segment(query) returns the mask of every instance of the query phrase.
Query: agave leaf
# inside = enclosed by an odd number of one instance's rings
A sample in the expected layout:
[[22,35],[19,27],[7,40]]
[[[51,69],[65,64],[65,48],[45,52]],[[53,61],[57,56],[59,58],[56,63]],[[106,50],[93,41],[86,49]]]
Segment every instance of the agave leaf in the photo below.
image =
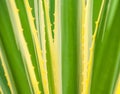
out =
[[7,79],[6,79],[4,70],[2,66],[2,61],[0,56],[0,93],[3,93],[1,94],[5,93],[10,94],[11,92],[9,87],[8,86]]
[[120,34],[119,30],[120,20],[120,0],[1,0],[0,3],[0,94],[18,94],[16,93],[25,94],[63,94],[114,94],[112,93],[119,94],[120,92],[120,40],[119,36]]
[[[119,28],[120,20],[119,16],[120,14],[119,7],[120,9],[120,4],[119,0],[113,0],[115,1],[109,0],[103,0],[103,4],[104,3],[100,19],[100,22],[98,22],[98,26],[96,38],[95,44],[94,55],[93,66],[92,73],[92,77],[90,90],[90,94],[109,94],[113,94],[117,78],[118,78],[120,62],[120,41],[119,34],[120,36]],[[115,5],[112,11],[110,9],[111,6],[113,6],[113,3]],[[113,14],[111,13],[114,13],[114,16],[112,16]],[[109,22],[111,23],[108,23]]]
[[[1,40],[3,44],[3,46],[5,49],[5,51],[7,58],[8,59],[10,68],[13,75],[13,76],[17,90],[20,93],[24,93],[24,92],[28,93],[32,93],[31,92],[28,81],[26,75],[25,69],[24,67],[22,58],[20,53],[18,49],[18,44],[16,44],[15,35],[14,37],[12,25],[10,21],[10,18],[8,12],[8,8],[7,8],[5,0],[2,0],[0,4],[1,9],[0,12],[0,23],[1,21],[0,26],[0,34]],[[25,89],[26,91],[23,90]],[[7,37],[7,41],[6,39]],[[10,43],[10,47],[9,45]],[[24,86],[23,84],[24,82]]]
[[58,86],[60,85],[57,85],[57,82],[60,82],[58,78],[59,77],[58,74],[59,76],[58,72],[59,74],[58,63],[58,55],[56,55],[57,51],[55,47],[52,35],[52,32],[50,20],[49,7],[49,3],[51,3],[46,1],[48,0],[42,0],[42,2],[44,13],[45,28],[45,33],[46,47],[46,55],[47,63],[46,61],[47,65],[48,76],[49,84],[49,89],[51,94],[54,94],[59,93],[59,88]]
[[30,54],[32,60],[32,64],[33,64],[37,79],[39,82],[39,87],[41,91],[42,93],[43,91],[42,81],[41,78],[41,74],[38,61],[35,47],[33,38],[32,37],[31,30],[27,16],[27,12],[26,12],[23,0],[19,1],[20,0],[16,0],[16,4],[19,10],[20,20],[22,25],[24,36],[26,40],[27,44]]
[[3,90],[4,94],[6,91],[8,93],[17,94],[17,92],[13,78],[9,65],[5,54],[4,49],[2,45],[1,40],[0,41],[0,46],[1,44],[0,53],[0,61],[1,65],[0,63],[1,71],[1,75],[0,76],[2,81],[0,81],[2,83],[0,84],[4,86],[1,86]]
[[79,70],[77,69],[81,67],[77,67],[79,66],[79,54],[80,56],[79,50],[80,52],[79,48],[80,48],[79,46],[80,40],[79,36],[80,38],[80,32],[81,32],[80,28],[82,23],[81,24],[80,18],[81,20],[80,16],[81,18],[81,12],[79,8],[81,8],[82,7],[78,5],[81,5],[81,0],[80,1],[78,0],[61,0],[61,48],[62,50],[61,55],[62,61],[61,59],[62,65],[62,94],[77,94],[78,92],[79,79],[78,72]]
[[40,71],[41,69],[42,80],[44,91],[46,94],[49,94],[48,83],[48,78],[47,73],[46,64],[43,59],[42,57],[42,53],[41,48],[37,34],[37,31],[34,25],[34,20],[32,18],[34,17],[32,15],[30,6],[28,1],[24,0],[25,7],[26,9],[29,22],[31,30],[32,35],[35,45],[37,55],[39,63]]

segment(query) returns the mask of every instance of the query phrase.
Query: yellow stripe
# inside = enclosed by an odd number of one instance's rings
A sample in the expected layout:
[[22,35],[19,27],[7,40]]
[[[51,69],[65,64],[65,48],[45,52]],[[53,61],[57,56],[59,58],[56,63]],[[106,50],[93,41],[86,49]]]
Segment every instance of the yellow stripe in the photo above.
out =
[[120,74],[118,78],[118,79],[115,90],[114,94],[120,94]]
[[83,47],[82,52],[82,67],[83,65],[82,70],[83,70],[82,73],[82,87],[83,85],[82,90],[82,94],[90,94],[88,92],[89,88],[88,77],[88,65],[89,65],[88,61],[90,54],[89,49],[91,45],[92,39],[92,8],[91,10],[92,4],[92,0],[88,0],[85,6],[85,1],[84,4],[83,10],[84,9],[83,11],[85,12],[83,16],[84,21],[85,19],[83,26],[83,28],[82,39],[83,37],[82,42],[82,49]]
[[2,88],[0,86],[0,94],[4,94]]
[[54,13],[55,21],[54,36],[54,46],[55,56],[54,54],[55,58],[54,56],[55,62],[53,64],[54,73],[55,85],[55,94],[62,94],[62,79],[61,75],[62,77],[61,72],[61,32],[60,27],[61,29],[60,25],[61,21],[60,23],[60,0],[56,0],[55,3],[55,15]]
[[39,0],[39,10],[38,8],[40,17],[39,23],[40,21],[40,27],[39,25],[40,29],[40,34],[39,38],[41,41],[40,40],[41,43],[41,48],[42,46],[41,50],[42,48],[42,54],[44,62],[46,63],[46,45],[45,32],[45,26],[44,17],[44,13],[42,4],[42,0]]
[[81,18],[82,22],[82,26],[81,30],[82,28],[81,37],[81,45],[82,43],[81,47],[81,51],[80,49],[82,58],[80,59],[82,59],[81,64],[82,68],[81,66],[81,74],[82,72],[81,76],[80,80],[81,78],[80,83],[80,94],[86,94],[84,93],[86,89],[86,80],[87,76],[86,78],[87,72],[86,68],[87,64],[86,62],[87,62],[88,53],[87,48],[88,50],[88,41],[87,32],[85,30],[86,26],[85,28],[85,18],[86,12],[85,1],[84,0],[80,1],[82,2],[82,20]]

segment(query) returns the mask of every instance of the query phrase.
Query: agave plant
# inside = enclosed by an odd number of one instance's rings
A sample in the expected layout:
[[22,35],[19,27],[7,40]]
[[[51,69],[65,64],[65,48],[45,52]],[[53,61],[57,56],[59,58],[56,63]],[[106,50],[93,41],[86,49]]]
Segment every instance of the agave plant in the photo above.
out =
[[120,94],[120,0],[0,0],[0,94]]

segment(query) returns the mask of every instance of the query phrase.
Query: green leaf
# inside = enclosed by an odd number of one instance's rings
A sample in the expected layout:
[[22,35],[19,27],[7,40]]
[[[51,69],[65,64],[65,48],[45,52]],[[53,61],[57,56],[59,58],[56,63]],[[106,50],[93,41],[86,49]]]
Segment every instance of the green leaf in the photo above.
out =
[[[3,44],[3,48],[4,47],[7,58],[8,59],[10,68],[13,75],[13,76],[17,90],[19,93],[23,93],[25,92],[29,94],[31,93],[31,92],[28,82],[25,71],[23,64],[22,58],[20,53],[17,47],[15,39],[13,32],[12,26],[10,20],[7,7],[5,1],[6,0],[1,0],[0,7],[0,34],[1,40]],[[24,86],[23,84],[24,82]],[[24,91],[25,90],[27,91]]]
[[62,54],[61,52],[62,57],[60,58],[62,58],[61,63],[62,61],[62,94],[77,94],[78,92],[79,78],[78,73],[79,57],[80,53],[79,52],[79,43],[80,41],[79,36],[80,38],[79,34],[80,34],[79,28],[81,24],[79,21],[80,21],[80,19],[78,15],[82,12],[80,10],[78,13],[79,8],[82,8],[77,6],[81,5],[78,3],[82,3],[77,0],[61,0],[61,25],[60,23],[61,27],[61,44]]
[[[113,94],[116,82],[117,79],[119,74],[120,60],[120,37],[119,39],[120,31],[119,33],[120,26],[119,28],[120,20],[120,9],[119,11],[120,5],[120,1],[118,0],[103,0],[104,4],[104,6],[102,10],[102,14],[100,18],[100,23],[98,23],[98,27],[97,32],[95,45],[94,56],[93,64],[92,75],[90,94]],[[113,10],[111,10],[111,7],[114,3],[115,4],[114,8],[112,7]],[[112,16],[113,14],[111,13],[114,13],[114,16]],[[108,5],[109,3],[109,7]],[[111,23],[108,23],[109,22]]]

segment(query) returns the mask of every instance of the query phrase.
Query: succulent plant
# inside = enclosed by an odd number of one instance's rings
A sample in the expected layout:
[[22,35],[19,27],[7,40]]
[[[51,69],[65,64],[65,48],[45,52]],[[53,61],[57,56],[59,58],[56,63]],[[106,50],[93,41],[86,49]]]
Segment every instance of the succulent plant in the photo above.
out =
[[0,0],[0,94],[120,94],[120,0]]

